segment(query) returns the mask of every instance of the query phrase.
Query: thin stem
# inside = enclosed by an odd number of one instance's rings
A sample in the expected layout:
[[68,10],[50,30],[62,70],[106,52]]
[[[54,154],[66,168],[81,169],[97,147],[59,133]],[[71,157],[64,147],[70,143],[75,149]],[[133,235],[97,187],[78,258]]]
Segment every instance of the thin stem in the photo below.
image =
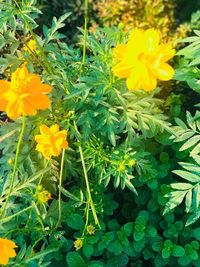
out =
[[[45,163],[44,165],[44,169],[46,169],[50,161],[51,160],[47,161],[46,158],[44,163]],[[43,173],[40,178],[39,183],[38,181],[38,186],[41,185],[44,175],[44,173]]]
[[19,138],[17,145],[16,153],[15,158],[14,164],[13,171],[11,175],[11,179],[10,184],[9,191],[7,195],[3,209],[1,214],[1,218],[2,218],[5,212],[9,199],[13,189],[14,179],[16,174],[17,168],[18,159],[20,150],[23,137],[25,131],[26,119],[24,115],[22,118],[22,126]]
[[20,6],[16,0],[14,0],[15,3],[20,12],[22,17],[23,17],[24,21],[28,28],[37,46],[39,50],[39,51],[43,57],[45,63],[44,65],[42,61],[40,61],[41,66],[47,70],[49,72],[54,74],[54,69],[52,68],[50,63],[44,52],[42,47],[38,41],[29,23],[23,13]]
[[95,207],[92,199],[90,186],[88,177],[85,164],[82,148],[79,144],[79,150],[82,164],[85,180],[87,190],[88,198],[88,202],[91,208],[95,223],[96,224],[100,227],[99,221],[97,216]]
[[83,232],[82,233],[82,237],[84,237],[85,232],[87,228],[89,220],[89,214],[90,204],[87,200],[86,207],[86,212],[85,210],[86,215],[84,216],[86,216],[86,220]]
[[87,33],[88,29],[87,31],[88,19],[88,0],[85,0],[84,3],[84,29],[83,44],[83,50],[82,65],[81,64],[82,68],[85,64],[86,54],[86,49],[87,37]]
[[61,191],[63,175],[64,160],[65,154],[65,149],[62,150],[61,165],[60,170],[59,181],[59,185],[58,200],[58,220],[55,228],[57,228],[59,225],[61,221],[62,216],[61,201]]

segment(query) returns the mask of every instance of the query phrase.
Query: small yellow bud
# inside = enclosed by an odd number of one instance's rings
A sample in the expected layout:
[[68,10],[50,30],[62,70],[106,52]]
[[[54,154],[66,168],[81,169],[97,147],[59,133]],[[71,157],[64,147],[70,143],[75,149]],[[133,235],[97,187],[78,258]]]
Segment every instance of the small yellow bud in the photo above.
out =
[[136,163],[136,161],[132,159],[132,161],[131,159],[128,163],[129,167],[135,167]]
[[38,185],[37,190],[38,191],[42,191],[43,188],[42,185]]
[[40,203],[44,203],[49,202],[47,201],[51,199],[51,194],[46,190],[42,190],[44,191],[39,192],[37,196],[37,198]]
[[9,165],[13,165],[13,159],[11,158],[7,161]]
[[73,242],[75,243],[73,243],[76,250],[76,251],[82,248],[83,244],[83,242],[81,238],[76,238],[78,239]]
[[94,235],[95,233],[95,227],[92,225],[88,225],[87,227],[87,231],[89,235]]

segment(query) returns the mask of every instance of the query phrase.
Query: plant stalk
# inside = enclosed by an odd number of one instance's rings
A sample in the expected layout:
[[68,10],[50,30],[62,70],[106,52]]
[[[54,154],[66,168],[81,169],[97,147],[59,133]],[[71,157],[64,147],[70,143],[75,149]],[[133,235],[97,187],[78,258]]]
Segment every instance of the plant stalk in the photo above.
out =
[[85,65],[86,55],[86,49],[87,39],[87,35],[88,29],[87,31],[88,21],[88,0],[85,0],[84,3],[84,29],[83,44],[83,53],[82,62],[81,66],[83,67]]
[[62,183],[63,175],[64,161],[65,153],[65,149],[62,150],[61,165],[60,170],[59,181],[59,185],[58,200],[58,220],[55,228],[56,228],[60,225],[62,216],[61,201],[61,191]]
[[10,184],[9,191],[6,198],[5,203],[3,207],[2,213],[1,214],[1,218],[2,218],[5,212],[9,199],[13,189],[15,175],[16,175],[18,159],[21,146],[23,137],[25,131],[26,119],[24,115],[22,118],[22,126],[19,138],[17,145],[16,153],[14,163],[13,171],[11,175],[11,179]]
[[99,221],[97,216],[96,211],[93,200],[92,199],[90,186],[88,177],[85,164],[82,148],[79,144],[79,150],[82,164],[85,180],[86,186],[88,197],[88,204],[90,205],[92,212],[95,223],[96,224],[100,227]]

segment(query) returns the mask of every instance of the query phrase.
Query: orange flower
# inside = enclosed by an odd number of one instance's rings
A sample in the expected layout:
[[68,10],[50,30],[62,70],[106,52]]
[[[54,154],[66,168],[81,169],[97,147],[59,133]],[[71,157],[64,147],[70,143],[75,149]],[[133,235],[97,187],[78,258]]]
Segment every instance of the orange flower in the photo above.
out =
[[115,56],[119,63],[113,67],[113,73],[118,77],[123,78],[127,78],[126,83],[129,90],[134,90],[143,89],[146,91],[151,91],[155,89],[157,85],[157,79],[163,81],[168,81],[174,76],[174,70],[169,64],[165,63],[175,55],[175,51],[170,44],[160,44],[160,36],[159,32],[153,29],[149,29],[145,31],[140,29],[136,29],[138,30],[133,30],[127,43],[121,45],[117,45],[114,51]]
[[14,249],[15,248],[17,247],[15,243],[13,241],[6,239],[0,238],[0,253],[1,251],[0,258],[0,264],[5,265],[7,265],[10,257],[11,258],[12,258],[16,256],[16,253]]
[[36,147],[36,150],[42,153],[44,157],[48,158],[48,159],[52,157],[50,156],[59,156],[59,153],[60,155],[62,149],[64,149],[68,147],[68,143],[66,140],[67,132],[66,130],[60,131],[59,130],[59,125],[55,124],[50,127],[43,125],[40,126],[40,135],[36,135],[35,137],[35,141],[38,143]]
[[10,119],[15,119],[23,115],[35,115],[38,110],[42,110],[47,109],[50,105],[50,101],[47,95],[44,94],[51,92],[51,87],[46,84],[42,84],[39,76],[35,74],[30,74],[25,66],[21,66],[11,75],[11,82],[0,80],[0,111],[5,111]]

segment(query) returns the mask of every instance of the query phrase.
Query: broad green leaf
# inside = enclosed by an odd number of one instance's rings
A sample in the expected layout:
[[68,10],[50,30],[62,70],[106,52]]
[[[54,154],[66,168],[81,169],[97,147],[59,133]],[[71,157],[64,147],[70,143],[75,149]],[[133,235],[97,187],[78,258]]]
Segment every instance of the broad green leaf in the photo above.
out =
[[82,257],[80,256],[78,252],[68,252],[66,257],[67,263],[69,267],[87,267],[87,265],[84,261]]
[[185,251],[183,247],[178,245],[174,245],[172,251],[172,256],[177,257],[181,257],[185,255]]

